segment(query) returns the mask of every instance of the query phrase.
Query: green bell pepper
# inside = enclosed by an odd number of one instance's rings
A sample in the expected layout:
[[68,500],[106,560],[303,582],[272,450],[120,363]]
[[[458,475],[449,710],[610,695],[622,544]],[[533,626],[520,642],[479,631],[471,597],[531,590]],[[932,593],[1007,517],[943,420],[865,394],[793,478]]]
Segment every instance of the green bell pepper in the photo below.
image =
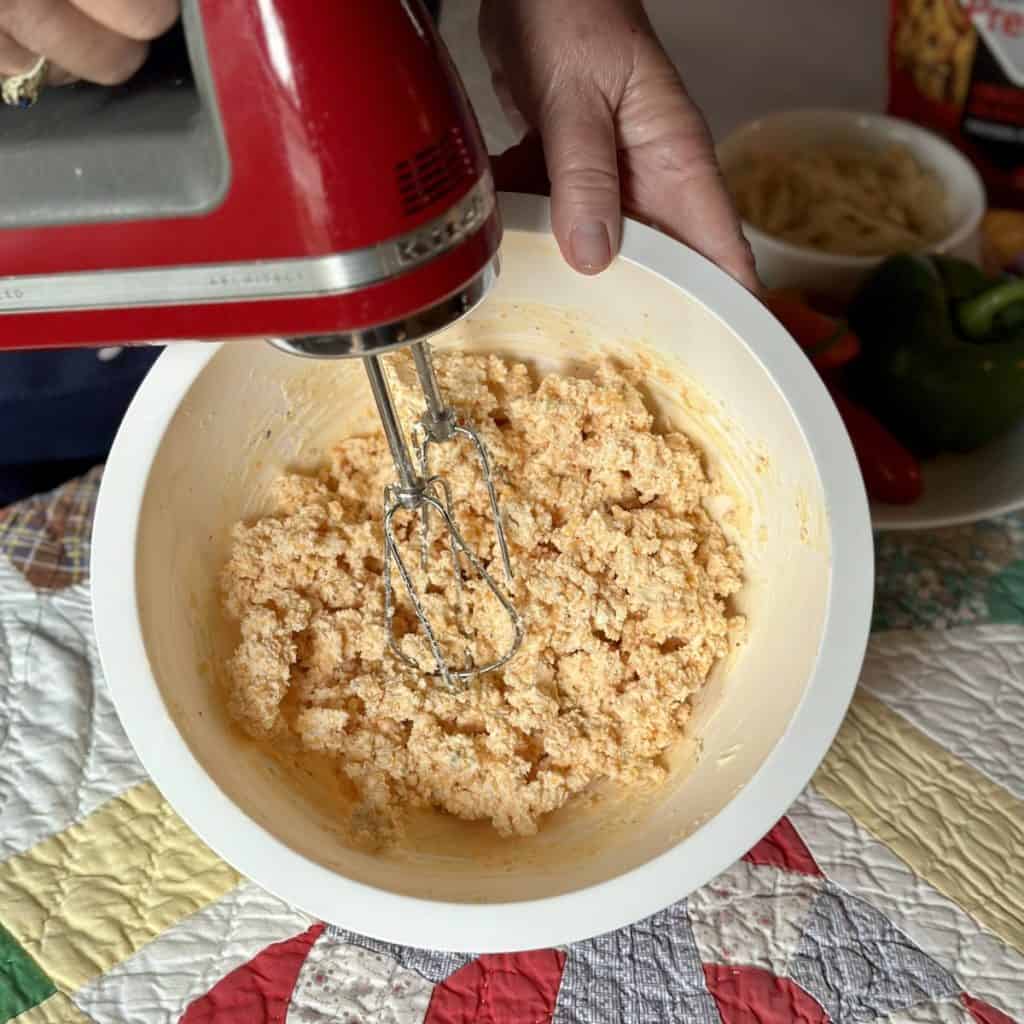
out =
[[1024,419],[1024,281],[990,277],[971,264],[945,257],[900,254],[885,261],[857,293],[847,319],[862,343],[862,354],[851,374],[854,393],[900,438],[920,455],[973,451]]

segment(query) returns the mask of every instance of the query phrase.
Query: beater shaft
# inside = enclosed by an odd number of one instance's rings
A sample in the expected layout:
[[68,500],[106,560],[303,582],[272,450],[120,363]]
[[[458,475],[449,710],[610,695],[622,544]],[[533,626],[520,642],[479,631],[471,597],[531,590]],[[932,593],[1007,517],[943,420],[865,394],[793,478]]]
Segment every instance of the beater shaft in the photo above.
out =
[[449,440],[454,434],[456,427],[456,421],[453,411],[447,407],[441,394],[434,367],[430,348],[425,341],[411,345],[412,357],[426,402],[426,411],[421,419],[421,423],[429,438],[439,442]]
[[416,492],[422,490],[422,483],[413,465],[403,432],[392,401],[389,387],[378,356],[368,356],[363,359],[375,403],[395,466],[401,490]]

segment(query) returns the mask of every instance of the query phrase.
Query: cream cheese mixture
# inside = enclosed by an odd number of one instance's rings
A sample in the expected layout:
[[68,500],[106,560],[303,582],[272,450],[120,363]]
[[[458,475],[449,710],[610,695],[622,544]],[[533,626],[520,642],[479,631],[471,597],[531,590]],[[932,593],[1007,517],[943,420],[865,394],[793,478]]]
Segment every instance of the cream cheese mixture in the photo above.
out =
[[[225,610],[240,626],[240,641],[229,666],[230,713],[250,735],[334,756],[372,814],[399,823],[404,807],[434,807],[465,819],[489,819],[501,834],[532,834],[543,817],[598,781],[654,786],[665,777],[664,754],[684,735],[691,701],[715,665],[742,638],[744,623],[728,604],[741,585],[742,559],[704,506],[714,494],[697,449],[682,433],[658,433],[641,391],[641,374],[605,362],[589,377],[550,374],[537,379],[525,365],[493,356],[438,353],[437,370],[443,392],[481,434],[494,464],[516,578],[514,600],[527,630],[521,651],[507,667],[449,693],[438,681],[404,667],[387,649],[382,585],[382,495],[395,473],[381,432],[342,440],[317,476],[285,475],[275,485],[275,512],[251,524],[237,524],[222,581]],[[447,478],[456,497],[456,518],[469,544],[500,580],[500,560],[477,464],[466,447],[446,445],[433,448],[431,469]],[[470,581],[464,604],[474,635],[468,642],[478,663],[509,644],[511,624],[492,594]],[[460,638],[452,620],[453,578],[439,529],[435,529],[426,589],[430,617],[443,635]],[[395,399],[406,424],[422,412],[407,356],[393,359]],[[432,659],[408,609],[400,606],[397,620],[403,650],[429,670]],[[413,516],[403,514],[398,523],[410,564],[418,569]]]

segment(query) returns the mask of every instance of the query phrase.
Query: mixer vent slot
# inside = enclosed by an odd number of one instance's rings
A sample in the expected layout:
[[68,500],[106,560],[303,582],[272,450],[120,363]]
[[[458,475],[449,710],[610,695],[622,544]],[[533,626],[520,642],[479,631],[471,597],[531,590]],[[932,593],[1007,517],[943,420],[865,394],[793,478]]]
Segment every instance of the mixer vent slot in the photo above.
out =
[[417,152],[410,158],[396,164],[395,171],[404,213],[408,216],[416,215],[463,184],[473,173],[473,163],[466,143],[460,130],[452,128],[440,141]]

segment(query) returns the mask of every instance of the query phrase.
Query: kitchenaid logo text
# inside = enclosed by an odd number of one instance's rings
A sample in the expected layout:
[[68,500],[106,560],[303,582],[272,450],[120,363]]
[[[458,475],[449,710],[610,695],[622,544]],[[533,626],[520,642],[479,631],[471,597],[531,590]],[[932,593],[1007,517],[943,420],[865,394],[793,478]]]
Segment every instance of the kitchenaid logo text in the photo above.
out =
[[465,207],[460,210],[455,211],[455,215],[438,224],[434,224],[418,234],[411,235],[397,242],[399,261],[403,264],[418,263],[453,247],[474,231],[482,219],[485,207],[483,199],[478,193],[474,193]]

